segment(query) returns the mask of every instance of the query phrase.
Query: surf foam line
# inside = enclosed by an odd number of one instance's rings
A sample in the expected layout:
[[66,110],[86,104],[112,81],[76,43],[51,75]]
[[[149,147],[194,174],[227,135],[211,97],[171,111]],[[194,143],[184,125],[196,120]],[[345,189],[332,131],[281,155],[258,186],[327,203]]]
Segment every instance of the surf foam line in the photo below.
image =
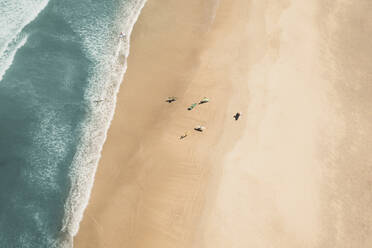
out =
[[[107,132],[112,121],[116,105],[116,101],[120,86],[127,68],[127,58],[129,55],[130,46],[129,41],[134,25],[138,18],[147,0],[135,0],[132,4],[133,8],[123,10],[125,14],[119,19],[124,18],[125,23],[121,24],[121,30],[127,34],[125,40],[119,39],[118,45],[113,55],[116,63],[112,63],[109,75],[102,77],[110,82],[108,86],[102,89],[99,82],[93,84],[86,96],[91,102],[92,113],[83,124],[83,132],[80,144],[74,157],[70,174],[71,182],[70,192],[65,204],[65,212],[61,230],[61,237],[55,242],[55,247],[73,247],[73,237],[78,233],[80,221],[82,220],[84,211],[88,204],[99,160],[101,156],[102,148],[107,136]],[[96,100],[104,100],[95,104]]]
[[14,41],[14,44],[9,45],[9,47],[4,51],[0,57],[0,81],[2,80],[5,73],[9,68],[12,64],[17,51],[22,47],[24,46],[27,41],[28,37],[27,35],[18,40]]
[[3,7],[0,10],[0,80],[1,81],[4,75],[7,70],[11,66],[16,53],[27,41],[27,35],[21,35],[23,28],[37,18],[39,15],[45,8],[49,2],[48,0],[38,1],[31,2],[33,1],[25,1],[21,2],[17,1],[6,1],[0,5]]

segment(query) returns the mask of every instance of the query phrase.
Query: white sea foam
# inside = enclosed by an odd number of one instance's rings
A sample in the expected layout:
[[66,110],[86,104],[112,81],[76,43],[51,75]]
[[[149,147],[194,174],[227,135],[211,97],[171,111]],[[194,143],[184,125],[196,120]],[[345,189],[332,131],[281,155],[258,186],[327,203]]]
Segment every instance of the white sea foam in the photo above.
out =
[[5,73],[9,68],[12,64],[17,51],[22,47],[24,46],[27,41],[28,37],[26,34],[25,36],[21,37],[13,42],[12,44],[9,44],[7,48],[1,53],[0,58],[0,81],[2,80]]
[[[30,181],[35,181],[35,185],[39,185],[47,188],[57,190],[58,185],[56,184],[55,180],[58,176],[60,164],[52,162],[54,161],[60,161],[67,155],[69,142],[67,142],[73,139],[71,134],[69,125],[60,120],[58,114],[53,108],[48,108],[47,105],[44,109],[39,111],[38,118],[42,121],[38,125],[32,136],[34,145],[33,154],[28,155],[29,161],[33,168],[32,170],[28,170]],[[48,156],[39,156],[44,153]]]
[[[69,196],[65,204],[65,216],[62,229],[63,236],[55,245],[59,247],[72,247],[72,239],[77,233],[79,228],[79,224],[82,219],[84,211],[88,203],[98,163],[107,132],[114,114],[117,94],[122,80],[127,67],[126,60],[129,54],[129,38],[135,23],[146,1],[147,0],[134,0],[125,3],[119,11],[117,21],[120,22],[119,29],[127,34],[126,40],[121,40],[116,36],[116,43],[115,47],[110,47],[112,52],[104,61],[98,61],[95,72],[90,80],[90,88],[85,97],[92,102],[92,115],[85,121],[84,126],[83,136],[74,159],[70,176],[72,181],[72,184]],[[93,57],[97,55],[89,49],[93,49],[92,48],[88,38],[86,46],[88,52]],[[94,100],[105,100],[95,105]],[[93,46],[94,49],[102,49],[95,47]]]
[[0,0],[0,47],[2,47],[9,36],[13,36],[18,33],[22,28],[36,18],[41,11],[47,6],[48,0],[24,0],[20,1],[8,0]]
[[[12,45],[19,37],[19,35],[23,28],[37,17],[42,10],[47,6],[49,0],[24,0],[20,1],[8,0],[0,0],[0,58],[3,57],[4,53],[9,52]],[[0,60],[1,65],[3,60]]]

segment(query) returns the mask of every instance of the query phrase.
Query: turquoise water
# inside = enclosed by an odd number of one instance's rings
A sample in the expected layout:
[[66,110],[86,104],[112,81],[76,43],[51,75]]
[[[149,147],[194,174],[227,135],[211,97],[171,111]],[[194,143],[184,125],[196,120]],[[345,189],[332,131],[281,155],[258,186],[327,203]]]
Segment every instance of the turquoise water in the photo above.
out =
[[64,246],[71,246],[71,237],[76,234],[77,228],[88,199],[99,155],[114,108],[116,93],[125,69],[125,58],[128,52],[128,41],[118,39],[120,31],[130,32],[144,1],[97,0],[0,0],[0,247],[48,247],[61,246],[64,239]]

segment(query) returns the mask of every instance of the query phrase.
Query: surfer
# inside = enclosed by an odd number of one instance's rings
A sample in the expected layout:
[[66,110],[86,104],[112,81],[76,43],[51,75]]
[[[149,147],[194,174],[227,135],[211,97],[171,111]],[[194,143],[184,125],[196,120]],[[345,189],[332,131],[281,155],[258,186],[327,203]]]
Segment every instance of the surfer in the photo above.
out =
[[175,97],[168,97],[166,101],[166,102],[171,103],[177,100],[177,98]]
[[233,116],[236,121],[238,120],[241,114],[242,113],[238,112]]
[[119,38],[122,39],[126,37],[126,36],[122,31],[119,35]]
[[196,106],[198,105],[195,103],[194,103],[189,107],[188,108],[189,112],[190,111]]
[[188,136],[188,132],[185,132],[183,136],[182,134],[180,137],[180,139],[183,139],[187,137]]
[[209,102],[209,98],[205,97],[198,103],[201,104],[208,103]]
[[103,99],[101,100],[96,100],[93,102],[97,104],[103,102],[105,100]]
[[204,126],[200,126],[200,125],[196,127],[193,129],[200,132],[203,132],[206,128]]

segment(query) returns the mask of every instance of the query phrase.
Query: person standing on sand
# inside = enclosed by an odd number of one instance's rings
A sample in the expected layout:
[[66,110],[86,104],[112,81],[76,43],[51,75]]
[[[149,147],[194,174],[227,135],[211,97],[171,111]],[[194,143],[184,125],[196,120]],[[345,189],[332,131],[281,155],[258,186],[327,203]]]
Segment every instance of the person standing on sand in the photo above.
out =
[[242,113],[238,112],[233,116],[236,121],[238,120],[241,114]]

